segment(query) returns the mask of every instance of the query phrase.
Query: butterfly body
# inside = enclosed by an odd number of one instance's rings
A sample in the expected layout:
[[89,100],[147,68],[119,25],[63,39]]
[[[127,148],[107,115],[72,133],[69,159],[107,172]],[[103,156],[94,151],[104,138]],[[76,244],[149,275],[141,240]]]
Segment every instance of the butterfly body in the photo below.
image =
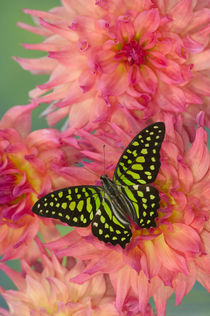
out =
[[106,175],[101,176],[102,186],[88,185],[74,186],[61,189],[48,194],[37,201],[33,206],[32,211],[40,216],[59,219],[71,226],[86,227],[91,224],[92,232],[99,240],[114,245],[119,244],[123,249],[130,241],[132,234],[130,222],[133,221],[139,228],[148,229],[152,227],[156,227],[156,219],[158,215],[157,211],[160,206],[159,192],[154,186],[150,185],[155,179],[158,173],[160,166],[160,149],[165,133],[165,126],[163,122],[157,122],[147,127],[137,134],[123,152],[116,166],[112,180]]
[[107,175],[103,175],[100,179],[101,179],[103,189],[105,197],[108,196],[111,202],[112,212],[116,218],[128,226],[129,225],[129,221],[126,215],[129,215],[132,219],[132,213],[131,209],[133,208],[132,205],[125,197],[114,182],[110,179],[109,179]]

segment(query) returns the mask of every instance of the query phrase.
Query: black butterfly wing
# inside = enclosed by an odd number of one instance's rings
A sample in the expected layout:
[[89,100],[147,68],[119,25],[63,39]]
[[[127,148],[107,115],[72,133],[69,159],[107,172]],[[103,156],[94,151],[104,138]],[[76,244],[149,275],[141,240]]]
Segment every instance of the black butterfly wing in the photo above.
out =
[[114,207],[109,197],[110,196],[105,196],[101,204],[99,209],[98,209],[92,222],[92,233],[100,240],[106,243],[110,243],[114,245],[120,244],[119,245],[123,248],[125,248],[126,244],[129,243],[132,236],[132,233],[130,227],[129,222],[126,223],[121,221],[122,220],[116,218],[113,213],[113,207]]
[[64,188],[50,193],[44,196],[37,201],[33,206],[32,211],[37,215],[49,218],[55,218],[60,220],[66,223],[71,226],[86,227],[90,224],[94,217],[101,204],[102,198],[102,188],[98,186],[85,185],[83,186],[76,186]]
[[158,215],[157,211],[160,206],[159,202],[160,202],[159,194],[158,190],[154,187],[149,185],[136,185],[132,186],[127,186],[129,187],[121,186],[120,189],[124,195],[131,206],[132,212],[132,219],[139,227],[143,228],[147,228],[156,227],[155,219]]
[[165,126],[163,122],[157,122],[150,125],[144,129],[138,134],[136,135],[124,151],[119,160],[114,173],[113,180],[116,184],[127,186],[131,186],[137,184],[146,184],[154,182],[158,173],[160,166],[160,151],[161,145],[163,141],[165,133]]

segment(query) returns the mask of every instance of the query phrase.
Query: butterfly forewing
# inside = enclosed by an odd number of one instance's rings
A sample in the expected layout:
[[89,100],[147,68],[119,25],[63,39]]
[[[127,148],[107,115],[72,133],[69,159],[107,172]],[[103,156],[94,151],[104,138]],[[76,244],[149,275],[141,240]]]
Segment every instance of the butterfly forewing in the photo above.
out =
[[45,217],[54,218],[58,219],[66,223],[71,226],[85,227],[89,225],[93,219],[97,210],[100,207],[102,199],[102,188],[98,186],[87,186],[77,186],[61,189],[53,192],[43,197],[36,202],[33,207],[32,211],[38,215]]
[[129,186],[137,184],[145,184],[150,183],[154,181],[158,173],[160,166],[160,149],[165,133],[165,125],[161,122],[157,122],[147,127],[134,137],[134,138],[124,151],[120,158],[114,173],[113,180],[117,184]]
[[118,244],[123,248],[125,248],[126,244],[131,240],[132,234],[129,223],[126,225],[122,223],[113,215],[112,204],[110,199],[107,195],[103,200],[100,207],[96,213],[96,214],[92,223],[92,231],[95,236],[100,240],[101,240],[106,243],[110,243],[114,245]]
[[135,215],[132,219],[139,227],[144,228],[156,227],[155,219],[158,215],[157,211],[160,207],[159,202],[160,201],[159,194],[158,190],[152,186],[148,185],[133,185],[135,186],[123,187],[122,185],[121,190],[122,192],[132,204],[135,210]]

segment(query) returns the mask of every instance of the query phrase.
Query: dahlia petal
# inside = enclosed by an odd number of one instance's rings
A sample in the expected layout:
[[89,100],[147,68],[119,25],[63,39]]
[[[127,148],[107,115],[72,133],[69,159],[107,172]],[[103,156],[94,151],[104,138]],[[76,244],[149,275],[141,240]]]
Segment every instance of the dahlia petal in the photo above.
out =
[[[78,64],[81,68],[83,65],[85,66],[84,61],[84,56],[80,54],[78,54],[77,48],[73,46],[71,49],[65,50],[67,49],[53,52],[49,52],[49,58],[53,60],[54,59],[60,63],[65,67],[69,66],[72,68],[73,66],[73,69],[77,67],[78,73],[80,69],[80,73],[81,73],[81,69],[80,67],[78,70]],[[74,64],[72,64],[72,59],[74,59]]]
[[194,30],[192,29],[196,30],[198,29],[203,25],[204,25],[209,22],[210,14],[210,9],[207,7],[197,11],[195,11],[192,18],[190,22],[187,26],[187,30],[188,32]]
[[155,93],[158,83],[157,78],[155,74],[152,69],[145,65],[143,65],[137,73],[138,83],[139,86],[143,91],[151,93]]
[[2,271],[6,273],[12,280],[17,287],[18,288],[22,290],[24,290],[26,285],[25,283],[25,279],[22,278],[18,272],[10,268],[10,267],[3,263],[0,263],[0,267]]
[[160,267],[160,262],[156,256],[156,254],[153,242],[148,240],[143,244],[143,249],[146,255],[147,261],[148,270],[149,278],[151,278],[158,274]]
[[[40,97],[35,100],[36,102],[41,103],[50,103],[50,102],[55,100],[56,99],[64,99],[66,95],[66,93],[67,87],[64,87],[62,86],[60,87],[52,92],[53,93],[47,93],[49,94]],[[65,106],[70,104],[68,103],[64,103],[64,100],[63,102],[57,103],[57,105],[61,106]]]
[[168,54],[168,53],[172,51],[172,44],[173,44],[171,39],[169,38],[168,37],[168,33],[166,37],[166,38],[161,39],[161,42],[160,40],[156,40],[155,48],[155,52],[156,51],[164,55],[164,56]]
[[124,262],[124,263],[128,265],[139,274],[141,270],[141,261],[140,263],[141,255],[141,250],[136,247],[135,248],[129,251],[129,255],[125,257]]
[[22,137],[26,137],[29,132],[30,132],[31,126],[31,111],[35,108],[35,104],[28,104],[30,105],[22,106],[16,106],[8,110],[4,115],[0,121],[0,128],[3,129],[13,127],[18,131]]
[[[126,128],[130,128],[131,125],[133,130],[134,135],[138,133],[139,131],[139,125],[136,120],[133,116],[130,111],[128,111],[125,107],[121,107],[120,110],[125,115],[126,119],[126,123],[125,124],[125,120],[123,116],[120,121],[119,120],[119,124],[118,121],[117,124],[122,126],[126,126]],[[117,117],[118,117],[118,113],[116,112],[117,113]],[[115,121],[116,123],[116,120],[114,120]]]
[[192,62],[194,66],[193,65],[193,70],[195,71],[199,71],[206,70],[210,68],[210,49],[204,51],[199,54],[195,54],[191,56],[190,62]]
[[200,30],[192,34],[191,36],[195,41],[201,43],[204,47],[208,47],[207,46],[209,42],[210,25],[208,25],[204,27]]
[[196,53],[201,52],[203,50],[204,46],[198,42],[194,40],[188,35],[183,39],[184,48],[185,47],[189,52]]
[[138,75],[137,75],[139,71],[139,67],[136,65],[131,65],[133,66],[129,67],[128,73],[128,77],[130,86],[135,85],[137,82],[138,84]]
[[198,234],[195,230],[188,226],[184,224],[180,223],[176,223],[171,225],[173,226],[173,231],[168,231],[166,235],[165,234],[165,239],[168,245],[173,248],[186,254],[189,253],[197,253],[200,251],[200,247],[201,241]]
[[103,295],[105,294],[106,288],[105,280],[103,275],[96,275],[91,281],[89,294],[93,297],[93,303],[96,304],[97,304],[98,301],[102,299]]
[[143,315],[145,314],[147,304],[148,304],[149,295],[148,286],[148,280],[144,273],[141,271],[139,276],[138,277],[138,292],[139,308]]
[[80,87],[83,91],[83,93],[85,93],[91,89],[95,82],[95,76],[91,73],[89,69],[85,70],[84,70],[80,76],[78,80],[78,82]]
[[[77,32],[77,33],[83,35],[81,36],[89,41],[88,34],[92,32],[98,33],[98,28],[96,28],[96,22],[92,15],[86,15],[88,14],[83,15],[83,16],[79,14],[80,15],[76,15],[70,27],[70,29],[72,29]],[[100,23],[99,24],[100,26]]]
[[40,24],[46,28],[54,33],[59,35],[71,42],[76,42],[78,40],[78,36],[77,33],[76,33],[70,29],[65,29],[54,24],[49,23],[42,19],[40,19]]
[[117,96],[125,92],[128,86],[128,77],[126,72],[124,66],[119,65],[116,70],[112,73],[108,74],[102,74],[98,82],[98,87],[101,92],[103,97],[110,96]]
[[[51,242],[50,242],[45,246],[49,249],[51,249],[55,250],[59,257],[60,256],[65,256],[67,255],[76,257],[82,260],[91,259],[95,258],[96,255],[98,250],[92,245],[80,237],[76,231],[72,231],[67,235],[55,241]],[[81,247],[78,247],[78,242],[80,243]]]
[[80,102],[78,103],[73,105],[70,110],[69,123],[70,129],[73,133],[73,130],[80,128],[81,128],[89,122],[87,121],[93,121],[89,118],[92,117],[92,110],[91,112],[92,105],[91,105],[89,100],[84,100],[86,101]]
[[[103,157],[103,145],[105,144],[104,140],[99,139],[98,137],[83,130],[78,131],[78,133],[79,137],[85,137],[86,141],[87,139],[90,145],[91,144],[95,150],[95,152],[97,152],[101,154],[101,157]],[[108,153],[112,153],[113,155],[113,150],[112,146],[110,146],[106,141],[106,152]]]
[[138,12],[142,12],[141,11],[150,9],[153,5],[153,2],[150,0],[144,0],[140,1],[136,0],[131,1],[133,2],[127,1],[128,4]]
[[142,35],[139,42],[142,48],[143,46],[144,48],[144,50],[148,50],[152,48],[156,45],[157,41],[154,33],[146,33]]
[[89,66],[92,70],[94,74],[98,72],[100,72],[109,74],[115,71],[118,66],[114,59],[114,55],[115,55],[113,51],[109,51],[105,50],[101,51],[99,55],[96,55],[95,52],[95,47],[94,50],[90,50],[89,54],[88,55],[88,64]]
[[199,94],[202,95],[210,96],[210,79],[206,76],[201,73],[202,72],[197,72],[194,77],[190,83],[190,87],[194,92]]
[[128,95],[129,94],[124,94],[120,96],[118,97],[120,98],[118,98],[121,105],[125,106],[128,109],[135,110],[133,109],[143,110],[144,108],[144,106],[137,101],[139,100],[135,100],[137,99],[133,97]]
[[160,22],[160,17],[158,9],[154,8],[156,9],[149,9],[151,10],[141,12],[136,18],[134,22],[134,27],[136,32],[136,36],[138,39],[142,35],[149,32],[153,32],[156,31],[159,26]]
[[[32,190],[31,189],[27,184],[27,178],[25,172],[24,173],[21,180],[16,186],[13,190],[12,193],[14,197],[19,197],[17,196],[24,194],[24,193],[28,193]],[[17,218],[16,219],[17,221]]]
[[29,91],[29,97],[34,99],[32,101],[33,103],[38,105],[37,98],[43,94],[47,92],[47,90],[43,90],[37,87],[38,88],[33,89]]
[[158,52],[154,51],[152,52],[150,52],[148,58],[150,62],[151,62],[153,66],[159,68],[166,67],[168,64],[167,58],[162,54]]
[[84,15],[89,14],[93,14],[93,13],[95,9],[95,1],[90,1],[92,2],[87,3],[83,1],[79,0],[75,2],[76,1],[66,0],[62,0],[62,2],[67,9],[69,13],[75,16],[75,14],[79,14]]
[[[94,274],[100,271],[100,272],[102,271],[105,273],[111,273],[115,271],[120,270],[122,267],[122,262],[120,259],[122,254],[118,253],[113,254],[113,252],[107,252],[102,258],[98,260],[93,264],[92,264],[87,268],[83,271],[87,274]],[[109,265],[107,265],[107,262],[109,262]]]
[[48,299],[44,290],[41,283],[38,281],[34,279],[29,275],[27,275],[26,278],[27,287],[28,295],[29,299],[33,302],[34,305],[38,304],[39,305],[43,305],[47,306],[48,304]]
[[174,85],[170,85],[166,86],[167,85],[164,84],[160,85],[158,93],[159,96],[158,101],[160,108],[161,108],[166,111],[168,110],[169,111],[173,110],[173,112],[181,112],[185,111],[186,105],[185,95],[184,94],[182,89]]
[[70,74],[69,71],[65,71],[63,66],[60,67],[56,67],[56,68],[52,74],[49,81],[46,83],[38,86],[41,90],[45,90],[45,92],[48,90],[55,88],[60,85],[71,82],[72,81],[78,79],[81,73],[76,67],[72,67],[71,70]]
[[192,188],[193,184],[193,176],[191,171],[188,166],[183,163],[179,163],[178,166],[178,174],[180,182],[183,188],[184,193],[189,193]]
[[169,287],[162,284],[160,284],[155,292],[153,296],[157,312],[157,316],[162,316],[166,314],[166,304],[168,299],[171,295],[172,293],[172,289]]
[[[79,86],[77,81],[72,81],[63,89],[64,91],[60,90],[59,93],[66,93],[65,99],[64,97],[62,101],[60,101],[56,102],[55,105],[61,108],[66,106],[74,104],[79,101],[83,101],[84,99],[84,94],[82,90]],[[45,103],[47,98],[47,101],[49,96],[50,96],[50,98],[55,94],[53,93],[51,93],[46,96],[42,97],[42,99],[45,98]],[[58,89],[57,89],[55,93],[57,93],[58,91]],[[70,88],[70,89],[67,88],[71,87]],[[65,91],[66,89],[68,91]]]
[[[39,148],[39,151],[47,151],[51,149],[52,149],[56,150],[56,146],[58,149],[60,146],[60,132],[54,129],[41,129],[39,130],[34,131],[27,137],[26,141],[30,147],[35,147]],[[56,156],[56,151],[55,154]]]
[[103,110],[103,104],[101,107],[101,103],[97,104],[95,112],[93,111],[92,110],[93,106],[95,106],[94,101],[91,99],[86,99],[83,101],[73,105],[70,110],[69,123],[69,133],[73,132],[73,130],[81,128],[85,125],[86,125],[86,129],[90,129],[93,128],[94,123],[91,122],[94,122],[100,116]]
[[195,93],[192,89],[184,88],[183,91],[185,96],[186,102],[186,103],[197,104],[202,104],[202,98]]
[[194,265],[191,264],[190,267],[190,273],[186,278],[186,276],[182,274],[178,274],[173,282],[173,287],[175,291],[175,298],[176,296],[175,302],[175,306],[179,305],[181,302],[184,296],[188,294],[188,293],[193,287],[196,281],[196,271]]
[[9,316],[10,314],[10,312],[9,311],[4,309],[0,307],[0,312],[2,315],[3,316]]
[[[206,288],[209,292],[210,290],[210,279],[209,272],[207,272],[207,273],[202,270],[198,268],[197,271],[197,278],[198,282],[202,284],[204,288]],[[209,263],[209,259],[207,263],[208,265]]]
[[69,109],[68,107],[64,107],[64,108],[57,109],[56,111],[52,112],[51,111],[48,115],[47,113],[47,122],[50,127],[55,126],[59,121],[65,117],[66,117],[67,114],[69,114]]
[[115,71],[118,65],[114,60],[114,52],[110,51],[103,50],[100,54],[95,56],[95,52],[92,59],[91,58],[89,59],[90,63],[89,64],[91,68],[92,68],[94,72],[98,70],[97,69],[103,73],[111,73]]
[[171,30],[177,33],[179,33],[183,31],[190,23],[191,20],[193,16],[192,5],[192,0],[181,0],[171,9],[169,13],[172,18],[173,22]]
[[[57,279],[52,277],[48,277],[47,281],[50,288],[51,295],[50,295],[48,304],[52,305],[51,304],[55,299],[56,301],[56,294],[61,293],[62,293],[62,297],[64,301],[68,300],[68,289],[66,285],[61,282],[61,281]],[[73,300],[76,300],[74,296],[74,291],[72,291],[72,296]],[[58,309],[59,311],[59,308]]]
[[52,33],[47,30],[43,28],[37,27],[32,26],[22,22],[18,22],[17,25],[23,29],[24,29],[35,34],[36,34],[46,37],[50,35],[52,35],[50,34]]
[[128,42],[134,38],[135,33],[132,22],[126,21],[120,21],[117,23],[117,27],[116,31],[118,40],[121,42],[125,41]]
[[[210,170],[209,170],[206,175],[204,180],[195,184],[194,185],[192,191],[197,198],[201,200],[199,201],[204,201],[204,206],[205,204],[205,202],[209,204],[210,204],[210,188],[209,184],[210,174]],[[205,224],[208,225],[208,222]]]
[[191,167],[192,173],[193,173],[194,181],[198,182],[199,181],[204,177],[208,170],[210,165],[210,158],[207,146],[206,145],[206,140],[207,136],[205,130],[201,127],[197,129],[195,139],[185,156],[185,159],[190,167]]
[[[84,242],[87,246],[88,245],[86,241],[85,243],[76,231],[75,229],[68,234],[56,240],[48,242],[45,245],[48,249],[55,252],[58,250],[62,251],[62,250],[68,246],[72,247],[70,246],[77,244],[75,243],[81,242],[81,246]],[[61,256],[63,255],[59,253],[59,256]],[[78,250],[79,251],[80,251],[79,247]],[[92,246],[90,245],[89,245],[90,247]],[[80,258],[79,255],[78,257]]]
[[25,14],[29,14],[36,17],[49,19],[50,20],[62,20],[62,17],[57,16],[57,15],[50,12],[41,11],[39,10],[23,9],[23,11]]
[[56,65],[56,62],[53,60],[45,57],[36,59],[26,59],[17,57],[13,57],[13,59],[19,63],[23,69],[28,70],[35,74],[47,74],[51,73]]
[[159,69],[161,70],[156,69],[157,76],[164,82],[167,84],[171,85],[174,84],[180,84],[184,81],[182,75],[180,67],[181,66],[177,63],[173,61],[168,59],[168,64],[166,67]]
[[118,273],[117,277],[116,284],[114,284],[115,289],[116,293],[116,307],[119,312],[121,312],[123,307],[124,302],[128,293],[130,282],[130,269],[127,268],[127,267],[123,267]]
[[[34,220],[34,223],[30,225],[29,224],[30,228],[31,229],[25,230],[25,231],[21,236],[17,242],[15,243],[13,247],[16,248],[20,247],[21,244],[26,243],[29,238],[32,239],[36,236],[37,232],[39,229],[39,227],[40,223],[38,219],[36,220],[32,219]],[[15,218],[16,213],[13,217]]]
[[163,235],[159,235],[154,241],[156,252],[162,265],[170,271],[175,272],[180,272],[188,274],[188,269],[187,267],[185,258],[177,253],[168,246],[165,241]]
[[24,48],[30,50],[28,49],[33,50],[39,50],[48,52],[52,51],[56,51],[60,49],[60,47],[58,47],[58,45],[54,43],[50,43],[44,42],[45,43],[37,44],[27,44],[23,43],[21,44]]
[[157,6],[162,14],[165,14],[167,6],[164,0],[156,0]]

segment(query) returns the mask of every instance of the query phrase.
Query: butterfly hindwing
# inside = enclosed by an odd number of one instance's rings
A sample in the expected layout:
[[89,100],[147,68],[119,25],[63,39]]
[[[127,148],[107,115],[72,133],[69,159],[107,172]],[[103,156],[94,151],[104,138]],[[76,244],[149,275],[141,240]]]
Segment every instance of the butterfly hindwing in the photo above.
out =
[[135,186],[131,186],[127,187],[121,186],[121,191],[127,198],[132,204],[134,211],[133,213],[135,214],[132,219],[139,227],[144,228],[156,227],[155,219],[158,215],[157,210],[158,210],[160,206],[159,202],[160,202],[159,194],[158,190],[154,187],[149,185],[133,185]]
[[101,204],[102,198],[102,188],[98,186],[77,186],[69,187],[55,191],[44,196],[35,203],[32,210],[35,213],[40,216],[58,219],[66,223],[71,226],[85,227],[89,225],[93,219],[97,210],[98,210]]
[[100,207],[96,213],[96,214],[92,223],[92,231],[95,236],[100,240],[101,240],[106,243],[110,243],[114,245],[118,244],[123,248],[125,248],[126,244],[131,240],[132,234],[129,223],[126,225],[120,222],[120,220],[115,217],[112,210],[113,205],[112,205],[111,201],[108,196],[104,197]]
[[134,137],[121,156],[114,172],[113,181],[118,184],[129,186],[137,184],[145,184],[154,182],[159,170],[160,166],[160,154],[159,154],[162,142],[164,138],[165,132],[165,125],[161,122],[157,122],[147,127]]

